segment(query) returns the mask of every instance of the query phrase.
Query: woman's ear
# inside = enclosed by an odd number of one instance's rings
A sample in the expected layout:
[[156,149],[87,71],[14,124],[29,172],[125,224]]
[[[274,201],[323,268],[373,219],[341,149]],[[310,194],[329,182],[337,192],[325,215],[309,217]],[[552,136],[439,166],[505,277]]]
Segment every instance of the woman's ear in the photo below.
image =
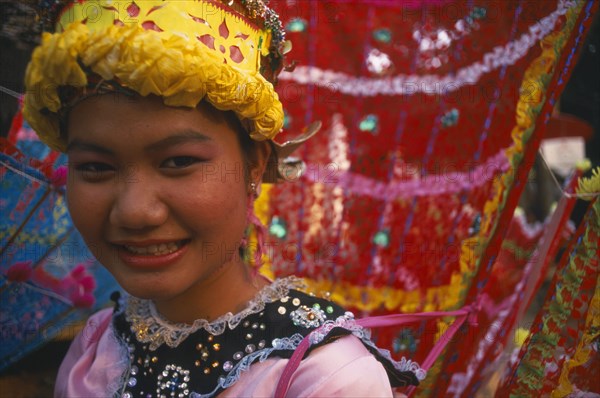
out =
[[273,149],[271,145],[268,141],[263,141],[259,142],[254,142],[254,155],[251,160],[250,169],[250,180],[257,183],[261,182]]

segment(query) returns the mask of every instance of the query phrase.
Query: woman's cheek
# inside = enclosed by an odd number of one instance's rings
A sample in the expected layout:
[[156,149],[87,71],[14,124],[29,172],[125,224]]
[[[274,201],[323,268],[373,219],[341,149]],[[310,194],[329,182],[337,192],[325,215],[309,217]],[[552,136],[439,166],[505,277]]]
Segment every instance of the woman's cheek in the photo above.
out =
[[175,181],[170,186],[165,192],[168,202],[174,204],[178,204],[185,203],[185,208],[189,209],[194,208],[203,213],[209,218],[219,218],[223,212],[232,216],[238,211],[241,203],[245,210],[245,204],[244,199],[247,195],[245,185],[243,181],[236,183],[228,183],[219,178],[201,179],[190,181],[189,184]]
[[95,229],[100,229],[102,225],[102,219],[109,214],[102,214],[106,207],[106,190],[91,187],[77,182],[72,182],[67,188],[67,203],[70,214],[76,227],[86,240],[89,237],[95,235]]

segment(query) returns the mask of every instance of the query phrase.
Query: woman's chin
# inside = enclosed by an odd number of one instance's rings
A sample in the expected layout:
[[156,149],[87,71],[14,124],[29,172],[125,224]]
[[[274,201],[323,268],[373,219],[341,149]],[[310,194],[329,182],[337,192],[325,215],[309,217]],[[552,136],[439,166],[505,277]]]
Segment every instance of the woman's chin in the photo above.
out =
[[167,300],[175,295],[161,285],[157,283],[152,283],[147,285],[143,284],[121,284],[122,288],[130,295],[142,299],[146,299],[156,301]]

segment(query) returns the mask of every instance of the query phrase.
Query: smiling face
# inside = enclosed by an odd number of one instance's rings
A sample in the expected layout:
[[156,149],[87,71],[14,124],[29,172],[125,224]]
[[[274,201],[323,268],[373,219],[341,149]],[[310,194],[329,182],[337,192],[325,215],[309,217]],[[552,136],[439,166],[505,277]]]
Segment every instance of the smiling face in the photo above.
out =
[[157,98],[130,98],[112,94],[85,99],[74,108],[68,120],[69,177],[67,190],[69,207],[74,223],[97,258],[115,277],[124,289],[134,296],[153,299],[167,310],[169,304],[204,301],[211,291],[241,284],[246,276],[246,267],[238,257],[238,251],[247,223],[246,215],[250,181],[259,181],[268,153],[267,145],[263,145],[245,179],[246,162],[234,124],[223,113],[201,104],[195,109],[167,107]]

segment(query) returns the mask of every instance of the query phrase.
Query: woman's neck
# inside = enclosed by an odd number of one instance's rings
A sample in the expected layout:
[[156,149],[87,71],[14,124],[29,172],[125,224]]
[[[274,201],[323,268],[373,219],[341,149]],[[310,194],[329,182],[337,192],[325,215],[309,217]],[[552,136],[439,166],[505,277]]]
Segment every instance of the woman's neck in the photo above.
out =
[[254,275],[246,264],[240,262],[228,263],[205,279],[200,281],[186,292],[176,297],[166,300],[154,301],[157,311],[165,318],[171,322],[192,324],[196,319],[204,319],[208,321],[212,321],[229,312],[234,314],[243,310],[262,288],[270,283],[262,275]]

